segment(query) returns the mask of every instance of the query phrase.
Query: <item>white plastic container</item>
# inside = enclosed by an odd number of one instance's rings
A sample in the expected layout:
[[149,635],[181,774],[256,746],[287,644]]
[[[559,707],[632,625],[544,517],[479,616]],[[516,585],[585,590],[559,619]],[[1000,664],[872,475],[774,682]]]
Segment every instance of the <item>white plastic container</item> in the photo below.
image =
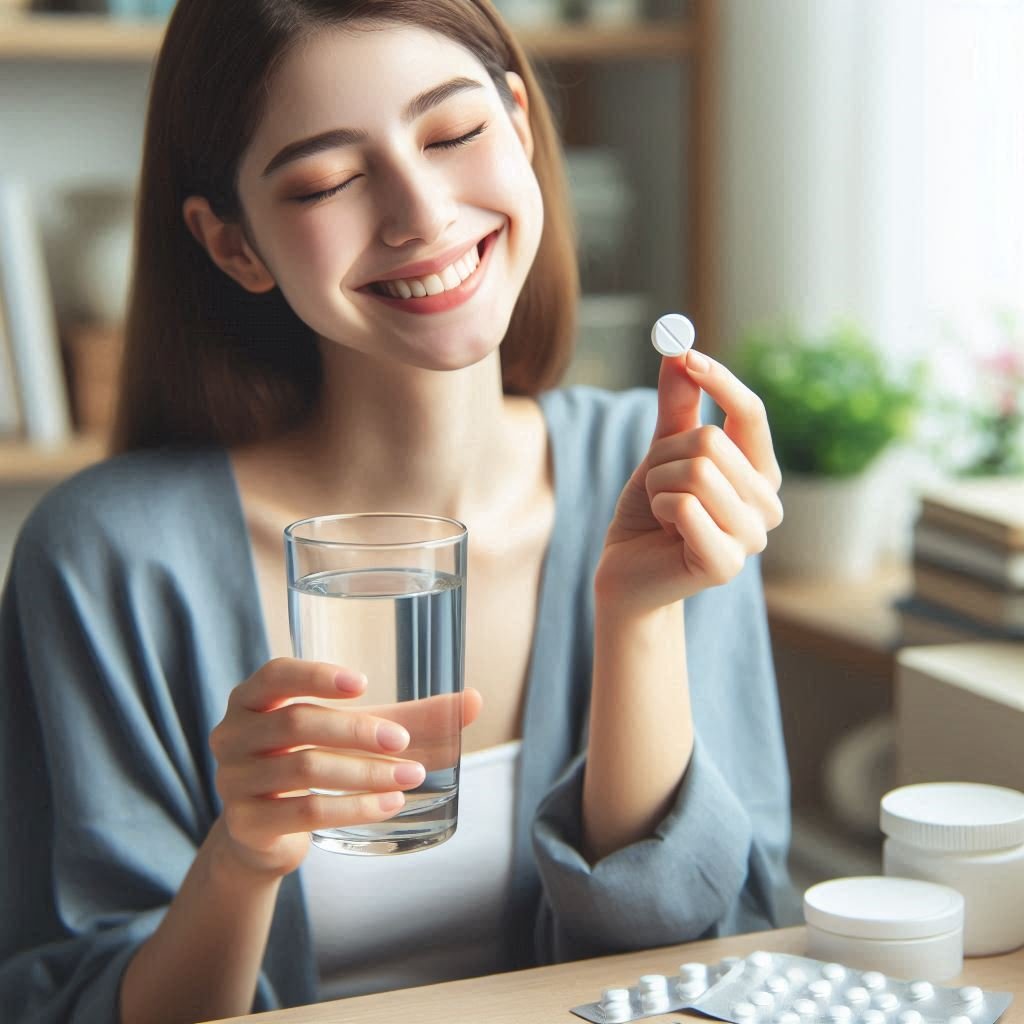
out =
[[964,953],[969,956],[1000,954],[1024,946],[1024,794],[1012,789],[979,784],[949,782],[904,786],[885,795],[881,803],[881,830],[888,836],[883,847],[883,874],[931,881],[956,888],[965,898]]
[[803,898],[804,916],[807,927],[807,955],[816,959],[835,962],[867,971],[878,971],[903,980],[924,979],[935,982],[947,981],[962,971],[963,951],[963,895],[949,887],[919,880],[876,876],[833,879],[808,888]]

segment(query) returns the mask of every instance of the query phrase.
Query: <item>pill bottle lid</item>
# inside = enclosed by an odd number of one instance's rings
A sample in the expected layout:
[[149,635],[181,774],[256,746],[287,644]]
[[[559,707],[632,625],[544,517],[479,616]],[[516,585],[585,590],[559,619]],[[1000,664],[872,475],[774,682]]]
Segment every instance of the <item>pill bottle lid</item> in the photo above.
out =
[[814,885],[805,892],[803,904],[805,922],[826,932],[856,938],[891,940],[930,938],[962,928],[964,907],[963,895],[950,887],[929,882],[886,876],[864,876],[834,879]]
[[1024,843],[1024,794],[1012,789],[984,784],[946,782],[909,785],[890,791],[881,799],[880,828],[889,837],[916,846],[943,852],[977,852],[1010,848]]

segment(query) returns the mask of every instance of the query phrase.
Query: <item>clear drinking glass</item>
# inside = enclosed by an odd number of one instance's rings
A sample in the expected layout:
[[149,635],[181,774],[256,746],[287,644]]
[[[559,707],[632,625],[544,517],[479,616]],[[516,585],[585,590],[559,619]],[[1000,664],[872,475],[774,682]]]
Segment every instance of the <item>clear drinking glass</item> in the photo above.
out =
[[366,674],[369,684],[361,698],[314,701],[347,711],[364,710],[400,723],[410,732],[410,744],[397,758],[424,763],[426,778],[418,788],[406,791],[406,807],[385,822],[314,831],[312,841],[327,850],[360,855],[403,854],[442,843],[456,831],[461,742],[467,547],[467,527],[455,520],[425,515],[368,513],[315,517],[291,524],[284,530],[291,634],[295,657],[337,664]]

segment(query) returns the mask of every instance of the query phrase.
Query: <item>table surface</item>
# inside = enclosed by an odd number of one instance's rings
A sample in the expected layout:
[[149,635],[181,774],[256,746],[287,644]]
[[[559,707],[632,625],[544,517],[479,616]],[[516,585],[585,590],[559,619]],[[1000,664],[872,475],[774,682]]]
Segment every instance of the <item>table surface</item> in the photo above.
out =
[[[263,1024],[462,1024],[581,1024],[582,1019],[569,1012],[571,1007],[599,1000],[603,988],[634,985],[643,973],[676,974],[681,962],[699,961],[713,963],[728,955],[744,956],[759,949],[805,956],[805,928],[798,927],[700,942],[434,985],[393,991],[231,1019]],[[1008,955],[966,959],[963,974],[943,985],[974,984],[984,989],[1014,992],[1014,1001],[1001,1019],[1003,1024],[1024,1024],[1024,948]],[[707,1022],[708,1018],[690,1014],[674,1013],[642,1019],[648,1022],[678,1022],[683,1017]]]

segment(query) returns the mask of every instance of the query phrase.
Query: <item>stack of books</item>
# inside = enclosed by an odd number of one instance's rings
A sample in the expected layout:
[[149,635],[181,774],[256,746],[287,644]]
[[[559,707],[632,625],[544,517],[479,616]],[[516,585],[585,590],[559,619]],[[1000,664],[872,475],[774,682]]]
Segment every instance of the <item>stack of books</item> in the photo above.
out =
[[896,603],[902,625],[902,642],[906,645],[999,639],[1024,640],[1024,477],[971,478],[951,481],[943,489],[927,491],[922,497],[920,514],[914,525],[912,570],[913,592]]

